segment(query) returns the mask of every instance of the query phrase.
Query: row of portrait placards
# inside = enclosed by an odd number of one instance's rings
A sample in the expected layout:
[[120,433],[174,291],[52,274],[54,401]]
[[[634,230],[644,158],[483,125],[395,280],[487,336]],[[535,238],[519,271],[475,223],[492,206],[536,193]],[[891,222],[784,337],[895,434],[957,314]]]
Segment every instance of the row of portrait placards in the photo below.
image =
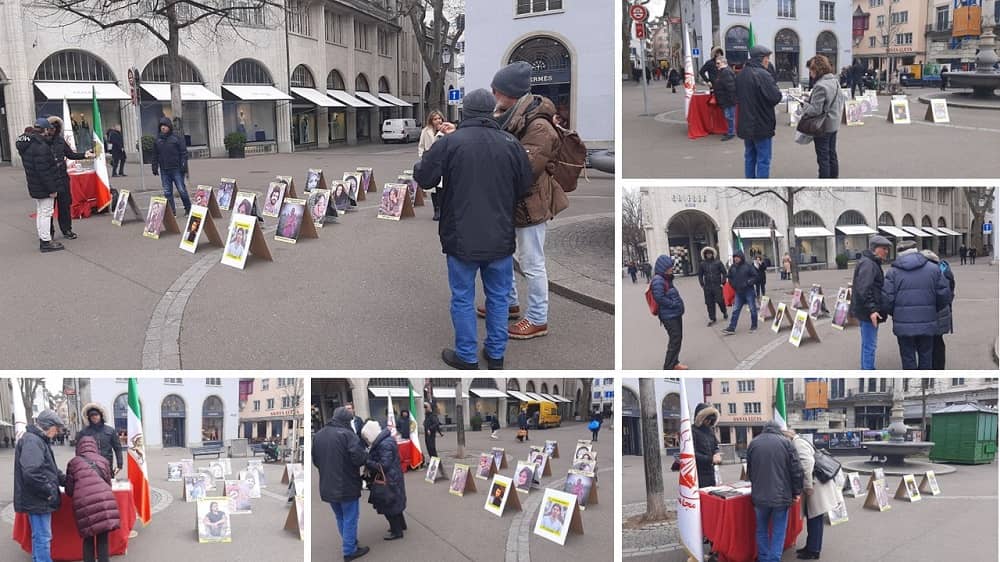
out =
[[[864,94],[856,96],[852,99],[850,89],[840,89],[845,100],[841,123],[850,127],[863,126],[865,116],[873,115],[879,111],[879,105],[877,93],[870,90]],[[911,124],[911,115],[908,98],[904,95],[898,95],[891,98],[888,112],[886,116],[886,121],[895,124]],[[950,123],[949,109],[946,99],[929,98],[923,120],[936,124],[945,124]],[[786,102],[786,110],[789,116],[789,125],[794,128],[798,125],[800,113],[804,102],[802,88],[792,88],[784,92],[784,98]]]
[[[858,473],[845,473],[845,479],[842,493],[843,497],[850,498],[864,497],[863,508],[883,512],[892,508],[889,502],[889,489],[883,468],[876,468],[870,477],[866,487],[862,487],[861,478]],[[941,493],[934,471],[925,471],[918,485],[914,474],[905,474],[901,476],[899,484],[893,498],[909,502],[916,502],[922,499],[921,494],[935,496]],[[831,525],[837,525],[848,521],[848,515],[846,502],[839,502],[837,506],[826,514]]]
[[[804,341],[820,341],[814,322],[821,318],[830,316],[822,286],[814,283],[807,294],[798,286],[793,291],[791,302],[787,304],[782,302],[776,304],[768,295],[761,296],[757,319],[762,322],[770,322],[770,329],[777,334],[785,327],[792,327],[788,342],[798,348]],[[845,287],[839,287],[834,307],[831,322],[833,328],[842,331],[847,327],[857,325],[858,321],[850,312],[853,289],[850,283]]]

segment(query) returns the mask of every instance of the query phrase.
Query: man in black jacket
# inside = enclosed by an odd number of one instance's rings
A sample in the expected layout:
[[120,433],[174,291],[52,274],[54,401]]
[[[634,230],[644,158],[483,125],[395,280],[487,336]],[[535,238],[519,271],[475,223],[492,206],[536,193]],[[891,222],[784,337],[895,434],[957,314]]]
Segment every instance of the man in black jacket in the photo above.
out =
[[123,136],[121,130],[121,125],[117,124],[110,129],[108,133],[108,146],[112,159],[112,177],[125,177],[124,168],[126,157]]
[[875,370],[875,364],[878,330],[879,324],[887,320],[882,305],[882,290],[884,282],[884,275],[881,264],[887,259],[891,245],[890,241],[881,235],[873,235],[868,248],[857,261],[852,281],[852,299],[851,303],[852,313],[859,321],[861,340],[860,367],[863,370]]
[[16,444],[14,466],[14,495],[13,500],[15,512],[28,514],[32,536],[32,552],[34,560],[51,560],[50,546],[52,538],[51,523],[51,514],[59,509],[61,501],[61,495],[59,487],[65,483],[65,474],[58,468],[51,447],[51,441],[60,431],[64,424],[57,414],[51,410],[44,410],[35,417],[35,425],[28,426],[25,432]]
[[361,440],[350,426],[354,416],[346,407],[338,407],[329,423],[313,436],[313,463],[319,471],[321,500],[330,504],[335,514],[343,542],[342,551],[345,561],[353,560],[365,555],[369,551],[368,547],[357,545],[357,537],[362,479],[360,468],[365,465],[367,454]]
[[430,403],[424,402],[424,410],[425,414],[423,425],[425,442],[427,449],[428,457],[434,457],[438,456],[436,445],[436,437],[439,435],[444,436],[440,429],[441,425],[438,416],[434,411]]
[[737,250],[733,256],[733,264],[730,268],[727,277],[735,293],[735,300],[729,325],[721,332],[725,335],[734,334],[743,305],[749,306],[751,322],[750,334],[757,330],[758,316],[755,291],[754,287],[757,279],[757,271],[753,266],[745,261],[743,250]]
[[726,57],[720,56],[716,58],[717,74],[713,82],[714,92],[718,106],[722,109],[725,117],[727,121],[728,129],[726,134],[722,136],[721,140],[726,141],[730,140],[735,136],[736,98],[736,78],[735,74],[729,66]]
[[699,265],[698,272],[698,280],[703,290],[709,318],[708,327],[716,323],[716,305],[721,310],[724,319],[728,319],[727,310],[723,293],[723,287],[726,281],[727,273],[725,266],[722,262],[716,259],[714,248],[706,247],[701,250],[702,260]]
[[[758,558],[759,562],[780,562],[783,550],[789,508],[802,493],[804,484],[804,473],[793,445],[782,433],[782,427],[773,420],[765,423],[761,434],[753,438],[747,449],[747,474],[751,484],[751,498],[756,514],[756,534]],[[770,524],[772,528],[770,536],[767,532]]]
[[183,180],[188,174],[188,154],[185,141],[173,132],[173,126],[169,118],[164,117],[159,120],[159,134],[154,142],[151,166],[153,175],[160,175],[164,196],[166,197],[172,213],[176,215],[176,210],[172,188],[176,187],[181,197],[186,217],[190,210],[191,202]]
[[692,434],[698,479],[699,488],[714,486],[721,483],[715,481],[715,465],[721,465],[722,459],[719,449],[719,442],[715,434],[714,428],[720,414],[712,405],[701,403],[696,406]]
[[744,140],[745,152],[745,177],[749,179],[758,178],[769,179],[772,153],[772,141],[776,127],[775,106],[783,99],[773,75],[767,70],[771,50],[761,45],[756,45],[750,51],[750,59],[736,77],[736,88],[739,119],[737,125],[737,135]]
[[52,241],[52,221],[55,199],[62,188],[60,166],[65,171],[65,163],[54,158],[52,144],[54,129],[47,119],[39,118],[32,129],[19,136],[16,141],[15,145],[22,160],[29,194],[36,201],[36,226],[40,247],[42,253],[63,250],[63,244]]
[[514,214],[517,202],[528,194],[534,180],[532,169],[524,149],[514,136],[501,130],[492,117],[495,104],[494,96],[483,88],[468,93],[463,100],[464,119],[456,131],[439,139],[414,167],[414,178],[423,189],[434,188],[443,179],[439,233],[443,251],[447,256],[448,276],[452,295],[450,308],[455,334],[455,348],[442,350],[443,362],[455,369],[478,369],[475,298],[476,272],[480,272],[486,298],[486,336],[483,353],[490,369],[502,369],[508,338],[508,297],[513,281],[512,257],[515,247]]
[[851,97],[854,98],[858,91],[863,97],[865,93],[864,79],[866,71],[865,65],[860,58],[856,58],[853,63],[850,72],[850,77]]
[[69,147],[64,138],[63,120],[56,116],[51,116],[47,119],[54,128],[52,135],[52,150],[55,161],[65,163],[58,167],[61,183],[61,188],[56,198],[56,207],[58,211],[58,222],[64,238],[69,239],[76,239],[77,235],[72,231],[72,197],[69,177],[64,159],[75,160],[81,160],[87,158],[92,158],[94,154],[92,149],[80,154]]
[[718,75],[717,59],[723,55],[723,51],[719,48],[715,48],[712,52],[711,58],[705,62],[699,70],[699,76],[708,86],[714,90],[716,86],[715,82]]
[[87,436],[94,438],[97,443],[99,452],[108,462],[108,466],[113,470],[112,475],[116,474],[123,468],[123,461],[122,450],[118,435],[114,427],[106,425],[106,412],[98,403],[89,403],[84,405],[83,410],[88,421],[88,425],[79,432],[78,439]]

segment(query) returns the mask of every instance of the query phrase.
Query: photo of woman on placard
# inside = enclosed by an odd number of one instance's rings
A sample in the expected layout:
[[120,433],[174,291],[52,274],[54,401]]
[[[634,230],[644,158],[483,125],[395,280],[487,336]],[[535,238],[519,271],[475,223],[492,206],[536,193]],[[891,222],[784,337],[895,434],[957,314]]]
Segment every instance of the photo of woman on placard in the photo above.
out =
[[576,449],[575,459],[591,460],[591,447],[587,445],[582,445]]
[[165,204],[161,201],[152,201],[148,213],[144,233],[156,236],[163,230],[163,217]]
[[125,212],[127,205],[127,200],[129,196],[129,192],[123,189],[119,194],[118,203],[113,216],[113,221],[119,223],[123,221]]
[[322,223],[325,219],[329,204],[329,191],[323,190],[313,190],[310,194],[308,203],[314,223]]
[[557,534],[560,533],[564,522],[563,506],[560,504],[553,501],[550,501],[545,509],[545,515],[542,520],[542,526],[544,530]]
[[217,193],[217,201],[221,210],[229,210],[232,199],[234,184],[231,182],[223,182],[218,186]]
[[253,208],[253,204],[251,198],[242,198],[237,206],[236,212],[239,214],[252,215]]
[[530,464],[519,462],[517,469],[515,483],[515,489],[526,492],[530,490],[532,483],[534,472],[534,466]]
[[333,188],[333,195],[334,207],[339,211],[346,210],[350,205],[350,199],[347,185],[343,182],[336,182]]
[[491,472],[490,468],[493,461],[492,456],[486,453],[480,455],[479,463],[477,469],[477,477],[484,478],[489,478]]
[[591,460],[578,460],[573,463],[571,468],[582,472],[593,473],[595,470],[596,462]]
[[593,478],[582,474],[575,474],[571,473],[567,477],[563,490],[565,492],[574,494],[577,498],[578,504],[582,507],[586,506],[586,502],[589,496],[593,482]]
[[892,104],[892,109],[894,117],[894,121],[909,121],[909,115],[908,106],[905,101],[901,102],[897,102],[893,101]]
[[302,204],[286,203],[283,207],[279,218],[277,230],[278,236],[296,241],[300,231],[304,209]]
[[504,449],[493,449],[493,455],[495,467],[499,470],[501,467],[504,455]]
[[359,183],[357,174],[351,173],[345,173],[343,180],[347,187],[348,196],[351,202],[356,202],[358,198]]
[[319,180],[320,175],[318,171],[314,170],[309,170],[306,185],[306,191],[310,191],[318,186]]
[[201,224],[203,219],[201,215],[192,214],[189,219],[185,237],[185,241],[191,244],[195,244]]
[[199,187],[195,192],[194,196],[192,200],[193,205],[200,206],[208,206],[211,190]]

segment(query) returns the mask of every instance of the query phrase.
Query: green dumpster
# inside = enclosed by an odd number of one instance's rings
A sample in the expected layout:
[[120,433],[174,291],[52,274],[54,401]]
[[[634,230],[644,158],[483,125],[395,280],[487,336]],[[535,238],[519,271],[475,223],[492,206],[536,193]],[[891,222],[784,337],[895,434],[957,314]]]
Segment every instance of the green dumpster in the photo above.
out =
[[976,404],[967,403],[951,405],[933,413],[931,419],[931,439],[935,444],[929,455],[930,461],[968,464],[978,464],[991,463],[995,459],[997,448],[998,415],[996,410],[983,407]]

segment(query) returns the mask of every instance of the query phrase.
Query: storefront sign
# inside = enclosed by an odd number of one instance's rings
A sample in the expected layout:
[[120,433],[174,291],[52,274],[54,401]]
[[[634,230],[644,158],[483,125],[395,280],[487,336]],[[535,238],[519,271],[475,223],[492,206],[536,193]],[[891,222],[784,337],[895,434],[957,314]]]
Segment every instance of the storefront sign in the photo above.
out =
[[689,206],[693,206],[700,203],[707,203],[708,199],[707,195],[701,194],[671,194],[671,202],[676,203],[685,204]]
[[531,83],[534,85],[559,84],[569,83],[571,74],[569,69],[560,69],[556,70],[549,70],[533,71],[531,78]]
[[736,416],[732,418],[732,422],[763,422],[764,420],[762,416]]
[[289,417],[293,416],[300,415],[299,411],[295,409],[285,409],[281,410],[276,410],[268,412],[268,416],[273,417]]

